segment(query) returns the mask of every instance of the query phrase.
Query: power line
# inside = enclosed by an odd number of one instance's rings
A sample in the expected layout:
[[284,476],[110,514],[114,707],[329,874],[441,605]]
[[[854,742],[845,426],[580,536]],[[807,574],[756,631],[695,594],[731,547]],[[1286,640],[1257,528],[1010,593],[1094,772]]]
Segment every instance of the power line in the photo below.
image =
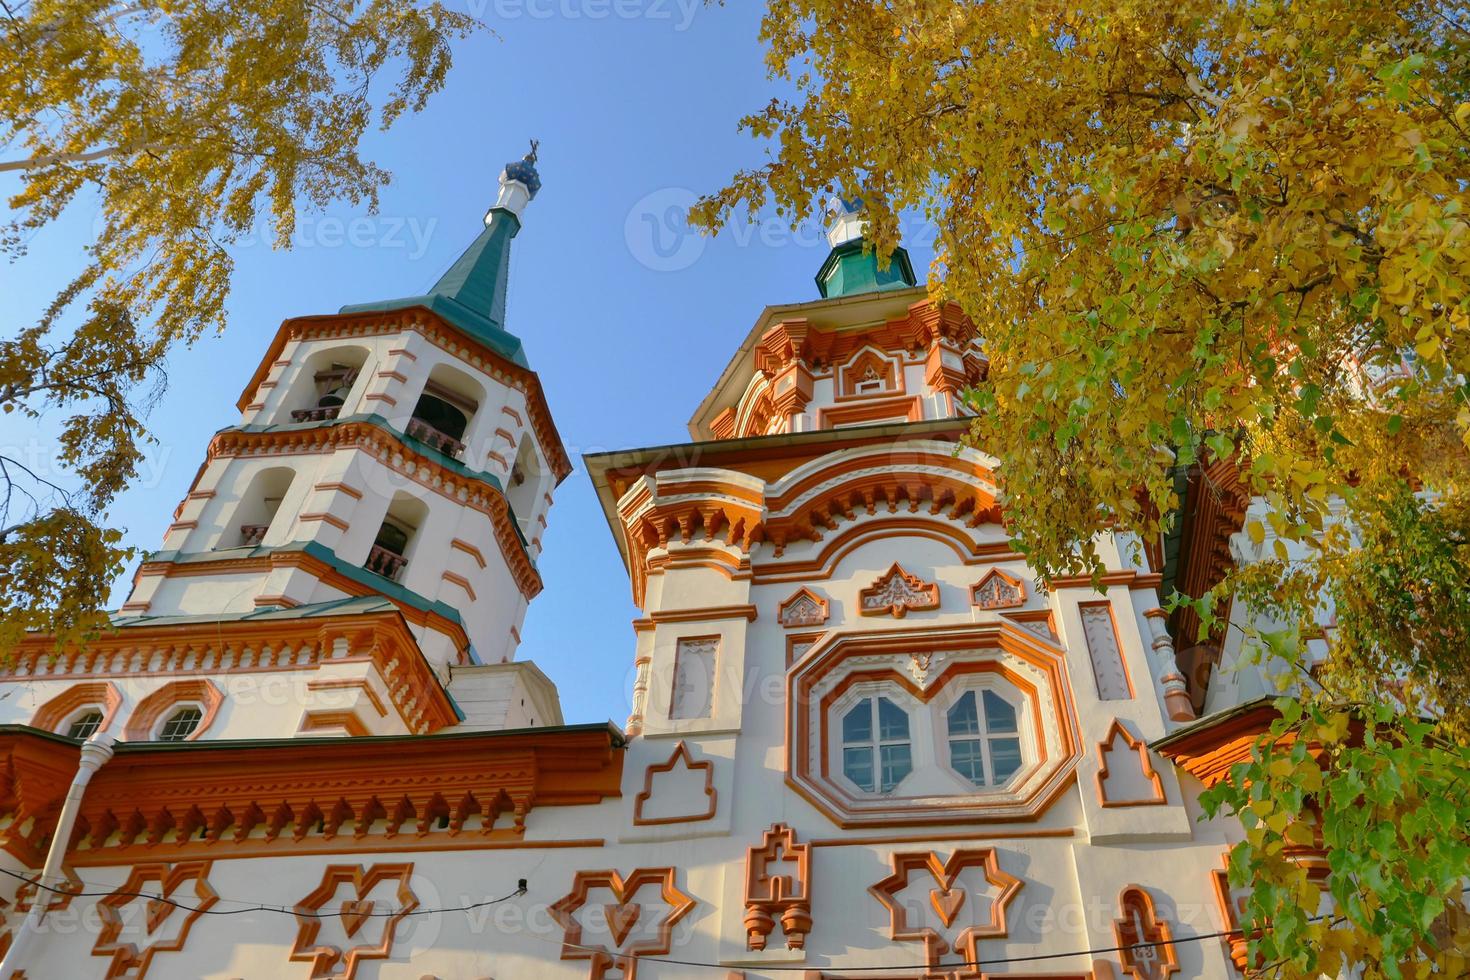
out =
[[[1241,936],[1244,930],[1232,929],[1147,942],[1060,952],[973,960],[938,965],[942,969],[990,967],[1181,945],[1200,941]],[[74,897],[99,897],[120,896],[161,902],[186,911],[216,915],[231,915],[260,911],[306,918],[331,918],[338,914],[311,910],[298,911],[293,907],[253,904],[226,910],[192,906],[158,895],[145,892],[103,891],[91,892],[57,888],[1,867],[1,873],[56,894]],[[710,969],[729,970],[729,965],[669,957],[612,952],[603,948],[548,939],[542,941],[563,947],[602,955],[611,959]],[[502,903],[528,893],[527,879],[520,879],[515,891],[501,897],[455,907],[417,908],[404,912],[392,910],[363,913],[368,918],[465,912]],[[922,964],[839,967],[843,973],[920,970],[933,969],[936,964]],[[763,964],[755,968],[765,972],[806,972],[814,968],[809,964],[791,965]],[[1319,914],[1308,918],[1309,922],[1322,921],[1327,915]],[[217,900],[236,904],[237,900],[222,898]],[[1461,893],[1470,893],[1469,885]],[[534,940],[542,938],[528,933]]]

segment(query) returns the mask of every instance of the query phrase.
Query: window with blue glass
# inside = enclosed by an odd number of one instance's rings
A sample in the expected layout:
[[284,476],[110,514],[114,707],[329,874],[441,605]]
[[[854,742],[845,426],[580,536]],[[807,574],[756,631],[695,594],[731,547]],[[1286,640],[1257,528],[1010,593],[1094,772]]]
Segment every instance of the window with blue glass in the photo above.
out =
[[866,697],[847,711],[842,720],[842,758],[843,772],[855,785],[868,792],[890,793],[913,769],[909,715],[886,697]]
[[964,693],[947,711],[950,765],[958,773],[976,786],[1003,786],[1021,769],[1022,759],[1016,708],[991,690],[977,692],[972,690]]

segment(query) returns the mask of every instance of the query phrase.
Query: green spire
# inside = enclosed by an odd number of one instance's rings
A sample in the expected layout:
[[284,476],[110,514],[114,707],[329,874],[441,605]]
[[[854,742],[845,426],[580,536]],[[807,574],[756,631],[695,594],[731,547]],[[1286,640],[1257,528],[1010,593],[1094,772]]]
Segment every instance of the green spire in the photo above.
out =
[[484,229],[426,294],[384,301],[342,306],[341,314],[398,311],[417,306],[426,307],[457,328],[521,366],[528,366],[520,340],[504,328],[510,259],[510,244],[521,228],[519,214],[539,190],[540,181],[535,169],[535,142],[527,158],[508,165],[501,174],[499,199],[486,215]]

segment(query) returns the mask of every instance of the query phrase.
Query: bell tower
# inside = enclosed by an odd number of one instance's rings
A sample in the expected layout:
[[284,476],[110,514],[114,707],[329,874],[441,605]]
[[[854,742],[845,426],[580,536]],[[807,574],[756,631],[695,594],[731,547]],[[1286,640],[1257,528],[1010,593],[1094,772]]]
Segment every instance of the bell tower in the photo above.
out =
[[176,512],[160,550],[143,561],[123,613],[128,618],[256,614],[380,596],[402,613],[429,663],[445,676],[447,666],[512,662],[527,605],[543,586],[535,563],[555,488],[570,471],[570,463],[520,340],[506,329],[506,301],[511,245],[541,184],[532,150],[500,173],[498,197],[476,238],[426,294],[345,306],[334,314],[286,319],[238,402],[240,422],[215,434],[190,491]]

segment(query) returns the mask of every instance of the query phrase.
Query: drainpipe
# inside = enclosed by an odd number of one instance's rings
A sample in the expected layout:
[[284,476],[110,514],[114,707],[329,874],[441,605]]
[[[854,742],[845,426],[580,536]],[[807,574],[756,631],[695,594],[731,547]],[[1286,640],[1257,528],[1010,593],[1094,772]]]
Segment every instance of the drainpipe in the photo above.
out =
[[115,736],[100,732],[95,734],[81,747],[79,766],[65,799],[50,845],[47,856],[29,912],[0,964],[0,978],[11,977],[19,967],[22,949],[43,921],[51,901],[51,894],[44,886],[55,888],[64,882],[63,865],[86,788],[92,777],[114,754]]

